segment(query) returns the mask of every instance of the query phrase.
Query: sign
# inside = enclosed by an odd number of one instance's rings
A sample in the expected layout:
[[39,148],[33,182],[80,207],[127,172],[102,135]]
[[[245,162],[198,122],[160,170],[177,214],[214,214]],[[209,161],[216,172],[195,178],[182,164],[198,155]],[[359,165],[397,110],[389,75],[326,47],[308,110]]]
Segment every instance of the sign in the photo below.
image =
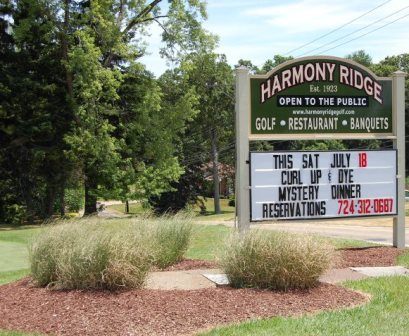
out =
[[396,215],[397,211],[396,166],[396,150],[375,151],[365,151],[285,152],[268,153],[264,152],[250,152],[251,204],[251,221],[275,220],[280,219],[301,219],[349,217],[385,215]]
[[336,58],[322,57],[304,58],[285,63],[264,76],[255,75],[250,77],[250,135],[292,134],[325,134],[334,133],[373,134],[392,134],[392,82],[390,78],[378,78],[367,69],[349,61]]

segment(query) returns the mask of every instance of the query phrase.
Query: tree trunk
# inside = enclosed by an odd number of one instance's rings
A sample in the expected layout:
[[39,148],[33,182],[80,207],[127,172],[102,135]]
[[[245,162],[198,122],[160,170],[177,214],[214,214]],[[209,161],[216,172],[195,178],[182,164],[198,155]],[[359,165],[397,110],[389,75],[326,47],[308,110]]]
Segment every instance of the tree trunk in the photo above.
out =
[[130,201],[126,200],[125,205],[125,211],[127,215],[129,212],[129,202]]
[[217,133],[215,129],[214,128],[211,132],[211,136],[212,158],[212,162],[213,178],[214,200],[214,204],[215,214],[221,214],[220,203],[219,180],[219,175],[218,168],[219,164],[218,160],[217,139]]
[[56,196],[56,189],[54,185],[47,184],[47,195],[46,200],[44,217],[46,218],[50,218],[53,216],[54,212],[54,207]]
[[60,207],[59,212],[60,210],[60,215],[62,218],[65,217],[65,183],[62,183],[61,188],[59,195],[60,199]]
[[84,216],[91,215],[95,215],[97,212],[97,205],[96,207],[97,197],[95,191],[96,191],[97,185],[96,180],[91,176],[86,176],[85,181],[85,205]]
[[[64,23],[63,25],[64,31],[62,39],[62,44],[63,58],[65,62],[68,62],[68,53],[69,45],[68,38],[69,34],[70,12],[70,0],[64,0]],[[73,97],[73,77],[71,71],[70,72],[67,66],[66,67],[66,86],[68,95],[68,99],[71,103],[71,101]]]

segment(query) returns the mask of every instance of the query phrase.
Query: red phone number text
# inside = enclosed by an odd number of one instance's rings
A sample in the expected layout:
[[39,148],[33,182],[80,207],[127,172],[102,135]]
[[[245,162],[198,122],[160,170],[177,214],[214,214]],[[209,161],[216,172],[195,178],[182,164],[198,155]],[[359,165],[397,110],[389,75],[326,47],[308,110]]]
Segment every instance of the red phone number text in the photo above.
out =
[[348,199],[338,200],[338,204],[339,206],[338,210],[338,214],[348,215],[361,214],[375,214],[392,213],[394,209],[393,208],[394,198],[380,198],[378,199],[364,199],[352,200]]

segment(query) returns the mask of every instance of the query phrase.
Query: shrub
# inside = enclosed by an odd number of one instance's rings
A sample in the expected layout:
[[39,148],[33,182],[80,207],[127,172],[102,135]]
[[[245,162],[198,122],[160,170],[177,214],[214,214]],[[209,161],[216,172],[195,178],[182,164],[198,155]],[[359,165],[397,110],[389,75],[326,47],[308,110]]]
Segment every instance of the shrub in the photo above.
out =
[[84,196],[84,192],[83,188],[67,188],[69,189],[65,189],[65,196],[64,198],[66,210],[70,212],[77,212],[84,207],[84,201],[85,203]]
[[331,266],[334,248],[327,243],[311,236],[274,232],[252,230],[245,233],[232,235],[227,242],[222,255],[220,263],[233,287],[252,287],[285,290],[297,288],[308,288],[315,285],[320,275]]
[[33,239],[29,246],[29,253],[32,277],[39,286],[48,286],[58,289],[113,289],[126,287],[131,288],[142,287],[152,263],[153,255],[147,243],[138,232],[129,227],[116,231],[107,229],[102,223],[96,220],[79,220],[45,227],[38,236]]
[[162,269],[176,263],[182,259],[189,245],[192,232],[192,223],[188,215],[180,214],[173,216],[164,216],[154,221],[150,221],[151,229],[151,233],[154,253],[155,255],[154,260],[154,264],[158,267]]
[[181,260],[188,247],[192,229],[191,221],[184,215],[177,215],[172,217],[167,216],[156,219],[147,216],[139,219],[105,222],[99,219],[87,219],[67,221],[58,224],[45,226],[37,236],[29,243],[29,254],[32,277],[39,286],[47,286],[57,289],[102,289],[135,288],[142,287],[152,265],[164,268]]

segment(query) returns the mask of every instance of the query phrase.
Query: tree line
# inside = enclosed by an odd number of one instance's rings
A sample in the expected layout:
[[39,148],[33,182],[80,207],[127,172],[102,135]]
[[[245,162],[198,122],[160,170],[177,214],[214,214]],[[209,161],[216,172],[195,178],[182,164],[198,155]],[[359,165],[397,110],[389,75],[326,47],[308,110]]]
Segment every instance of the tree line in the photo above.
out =
[[[207,15],[204,1],[196,0],[148,1],[138,0],[3,0],[0,5],[0,151],[0,222],[15,223],[49,218],[57,214],[64,216],[67,209],[80,207],[84,197],[85,215],[95,213],[97,198],[147,200],[157,211],[179,210],[203,193],[205,164],[209,169],[213,182],[213,193],[218,200],[219,167],[223,164],[234,165],[234,68],[229,65],[225,56],[215,53],[218,38],[201,27]],[[139,60],[145,54],[152,25],[158,25],[162,30],[163,47],[160,54],[175,65],[157,79]],[[349,56],[370,68],[379,75],[385,76],[398,69],[408,71],[409,54],[389,57],[375,65],[364,51]],[[245,65],[255,72],[265,73],[288,58],[277,55],[259,69],[247,60],[240,60],[236,66]],[[258,148],[277,148],[314,145],[318,144],[264,143],[251,144]]]

